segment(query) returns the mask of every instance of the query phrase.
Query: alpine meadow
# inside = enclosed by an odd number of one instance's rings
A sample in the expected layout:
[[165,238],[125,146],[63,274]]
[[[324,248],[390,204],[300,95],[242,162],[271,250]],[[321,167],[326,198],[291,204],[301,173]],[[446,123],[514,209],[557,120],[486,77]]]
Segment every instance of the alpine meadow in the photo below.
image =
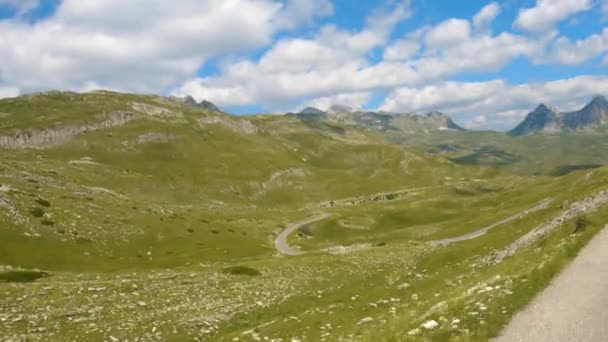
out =
[[[608,223],[608,59],[608,2],[587,0],[476,1],[460,6],[448,1],[390,1],[351,3],[326,0],[187,0],[170,5],[162,1],[0,1],[0,341],[270,341],[279,342],[332,341],[605,341],[602,309],[608,293],[586,291],[587,286],[608,284],[603,258],[595,257],[598,267],[582,263],[583,251],[596,254],[606,242],[601,232]],[[562,315],[581,331],[535,313],[549,301],[563,305]],[[583,270],[590,279],[567,284],[570,272]],[[581,290],[557,296],[551,291],[562,286]]]

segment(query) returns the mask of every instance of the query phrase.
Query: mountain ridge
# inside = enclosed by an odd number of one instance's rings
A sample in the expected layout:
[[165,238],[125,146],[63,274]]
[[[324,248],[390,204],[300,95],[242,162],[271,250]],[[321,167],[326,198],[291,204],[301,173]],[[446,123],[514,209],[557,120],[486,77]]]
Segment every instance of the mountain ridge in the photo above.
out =
[[426,132],[431,131],[467,131],[455,122],[452,118],[444,113],[437,111],[421,114],[363,110],[341,105],[333,105],[328,110],[324,111],[314,107],[307,107],[297,113],[287,113],[287,115],[294,116],[302,120],[315,121],[325,121],[344,124],[373,131],[402,131],[410,133],[418,131]]
[[541,104],[528,114],[522,122],[508,133],[510,136],[520,136],[538,133],[552,134],[582,131],[594,131],[608,125],[608,101],[604,95],[597,95],[586,105],[582,108],[576,111],[566,112],[562,112],[550,106]]

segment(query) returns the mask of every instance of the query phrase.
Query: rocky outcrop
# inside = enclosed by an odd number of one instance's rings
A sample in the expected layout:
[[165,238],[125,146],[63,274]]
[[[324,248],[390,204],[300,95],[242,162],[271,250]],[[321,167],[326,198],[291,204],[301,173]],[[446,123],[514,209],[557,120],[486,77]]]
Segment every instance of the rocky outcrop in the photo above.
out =
[[603,96],[597,96],[587,105],[578,111],[562,113],[555,109],[544,104],[540,105],[532,112],[514,129],[509,132],[510,135],[517,136],[521,136],[536,133],[547,133],[551,134],[578,131],[592,131],[602,127],[608,125],[608,100]]
[[430,112],[425,115],[425,118],[429,121],[433,122],[439,130],[451,130],[464,131],[465,129],[457,124],[447,115],[441,112]]
[[223,111],[216,106],[216,105],[211,102],[206,100],[202,100],[201,102],[197,102],[192,96],[189,95],[182,99],[181,98],[182,102],[183,102],[192,106],[198,107],[204,109],[217,112],[221,112]]
[[363,110],[341,105],[335,105],[330,107],[326,112],[313,107],[308,107],[296,114],[287,113],[302,120],[312,120],[334,122],[374,131],[379,131],[400,130],[408,133],[438,131],[464,131],[465,129],[458,125],[446,114],[439,112],[431,112],[424,115],[406,114],[386,112],[376,112]]
[[257,133],[259,131],[258,127],[254,125],[251,121],[244,119],[234,119],[227,116],[204,116],[199,119],[199,123],[203,126],[213,124],[218,124],[227,128],[235,132],[249,135]]
[[29,148],[38,149],[65,143],[75,136],[87,133],[121,126],[132,120],[137,116],[130,112],[112,112],[105,120],[95,123],[72,124],[64,127],[44,128],[37,128],[22,130],[16,130],[11,133],[4,135],[0,135],[0,147],[7,149],[18,149]]
[[569,208],[548,222],[537,227],[509,245],[505,248],[494,253],[483,260],[484,264],[496,264],[513,255],[519,250],[532,244],[544,237],[567,222],[574,219],[580,215],[590,213],[595,211],[608,203],[608,190],[603,190],[592,196],[573,203]]

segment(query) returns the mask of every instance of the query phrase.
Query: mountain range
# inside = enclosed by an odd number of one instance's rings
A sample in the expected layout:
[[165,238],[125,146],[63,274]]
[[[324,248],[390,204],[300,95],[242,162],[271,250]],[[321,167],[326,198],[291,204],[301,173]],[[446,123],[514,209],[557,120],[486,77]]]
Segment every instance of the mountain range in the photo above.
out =
[[[287,113],[305,121],[318,121],[338,123],[356,128],[382,132],[391,131],[408,133],[438,131],[467,131],[454,122],[451,117],[441,112],[432,112],[422,115],[407,113],[376,112],[357,109],[342,105],[335,105],[324,111],[313,107],[308,107],[297,113]],[[603,96],[595,96],[591,102],[578,111],[568,112],[561,112],[549,105],[541,104],[513,129],[507,133],[511,136],[522,136],[536,133],[551,134],[574,132],[592,132],[603,130],[608,124],[608,100]]]
[[308,107],[297,113],[288,113],[287,115],[294,116],[305,121],[322,121],[328,123],[342,124],[350,127],[372,131],[377,131],[384,132],[389,131],[409,133],[419,132],[442,131],[465,131],[465,129],[458,125],[446,114],[439,112],[431,112],[424,115],[420,115],[408,113],[376,112],[353,108],[342,105],[334,105],[325,111],[312,107]]
[[604,128],[608,123],[608,100],[603,96],[595,96],[592,101],[580,110],[571,112],[561,112],[554,108],[543,104],[539,105],[533,112],[529,113],[525,119],[515,128],[509,132],[510,135],[519,136],[535,133],[561,133],[581,131],[592,131]]

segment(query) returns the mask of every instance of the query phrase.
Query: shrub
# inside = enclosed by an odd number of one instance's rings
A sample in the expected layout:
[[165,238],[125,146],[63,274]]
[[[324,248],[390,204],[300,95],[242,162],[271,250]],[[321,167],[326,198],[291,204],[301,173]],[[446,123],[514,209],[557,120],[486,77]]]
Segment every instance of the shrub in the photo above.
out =
[[32,207],[29,211],[31,215],[37,218],[43,217],[45,213],[43,209],[39,207]]
[[23,283],[33,282],[41,278],[49,276],[46,272],[34,271],[9,271],[7,272],[0,272],[0,281],[8,282]]
[[55,224],[55,223],[52,219],[45,217],[44,216],[41,220],[41,224],[45,225],[46,226],[54,226]]
[[39,204],[44,207],[50,207],[51,205],[52,204],[48,201],[40,197],[37,197],[35,201]]
[[261,273],[260,271],[254,268],[246,266],[231,266],[223,269],[223,273],[235,275],[258,276],[262,274]]
[[581,233],[585,231],[590,222],[585,216],[580,216],[576,218],[575,223],[575,227],[574,234]]

